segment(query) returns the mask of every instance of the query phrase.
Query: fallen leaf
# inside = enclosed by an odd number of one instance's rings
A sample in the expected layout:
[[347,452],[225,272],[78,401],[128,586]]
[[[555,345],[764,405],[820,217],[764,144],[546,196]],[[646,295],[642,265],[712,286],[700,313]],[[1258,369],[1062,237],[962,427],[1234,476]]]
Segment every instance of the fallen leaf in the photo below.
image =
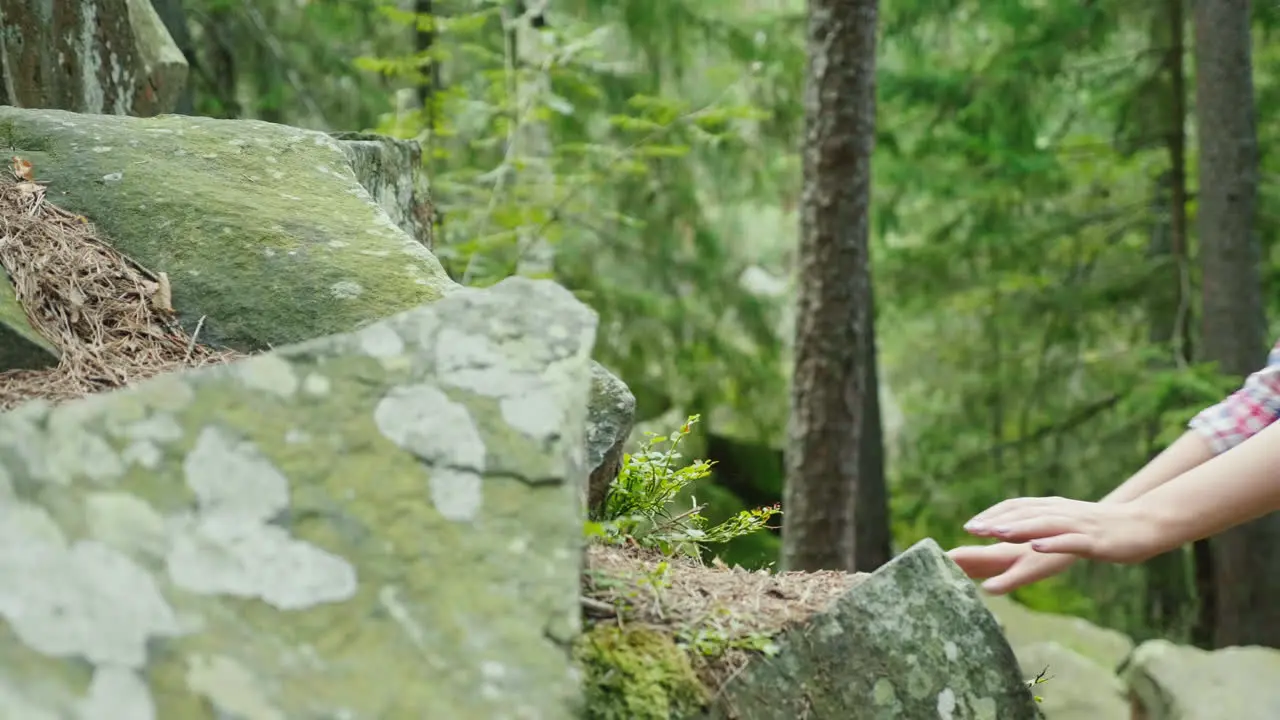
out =
[[12,172],[17,179],[29,181],[33,181],[33,167],[32,163],[18,156],[12,156]]

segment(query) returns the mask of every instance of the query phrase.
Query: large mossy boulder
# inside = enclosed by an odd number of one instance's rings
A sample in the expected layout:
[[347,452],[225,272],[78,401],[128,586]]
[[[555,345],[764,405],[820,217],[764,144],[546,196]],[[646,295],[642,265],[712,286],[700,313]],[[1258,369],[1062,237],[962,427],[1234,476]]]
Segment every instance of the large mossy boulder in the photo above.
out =
[[166,272],[172,284],[172,301],[189,333],[202,320],[201,341],[249,353],[351,330],[369,322],[440,298],[453,284],[432,254],[398,227],[358,180],[342,142],[326,134],[257,121],[230,121],[178,116],[146,119],[0,107],[0,143],[34,164],[34,178],[48,184],[50,201],[90,219],[120,253],[155,272]]
[[1176,645],[1164,640],[1151,640],[1138,646],[1123,668],[1122,674],[1128,684],[1133,710],[1132,720],[1244,720],[1280,718],[1280,650],[1260,647],[1233,647],[1210,652],[1195,647]]
[[619,617],[599,619],[578,643],[577,656],[587,682],[589,719],[659,720],[666,717],[729,720],[793,720],[804,717],[849,720],[940,718],[948,720],[1031,720],[1039,713],[1012,651],[973,586],[933,541],[923,541],[870,575],[745,572],[640,556],[631,566],[617,559],[617,551],[596,550],[589,555],[587,589],[592,608],[614,607]]
[[249,718],[570,718],[578,713],[579,691],[568,648],[578,631],[582,524],[579,492],[595,315],[563,289],[546,281],[508,280],[486,291],[468,290],[348,334],[319,339],[220,367],[162,376],[139,386],[50,408],[34,403],[0,415],[0,714],[0,718],[110,718],[114,720]]
[[149,116],[173,111],[188,77],[188,64],[148,0],[0,0],[0,105],[36,108],[56,108],[87,113]]

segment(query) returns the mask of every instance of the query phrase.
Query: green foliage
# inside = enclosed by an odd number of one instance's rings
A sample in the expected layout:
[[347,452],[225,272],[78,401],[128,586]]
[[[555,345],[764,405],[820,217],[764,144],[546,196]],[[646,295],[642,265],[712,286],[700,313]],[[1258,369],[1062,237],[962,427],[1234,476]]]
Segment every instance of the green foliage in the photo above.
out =
[[744,510],[711,527],[702,513],[703,508],[693,497],[689,509],[677,511],[672,508],[678,495],[710,474],[712,463],[700,459],[681,467],[680,442],[689,435],[701,416],[694,415],[667,437],[648,432],[646,440],[636,452],[625,454],[619,475],[612,484],[604,504],[603,523],[588,523],[587,533],[608,542],[634,541],[644,547],[655,548],[667,554],[681,553],[698,558],[702,546],[729,542],[765,529],[770,519],[782,513],[778,506]]
[[[544,29],[532,30],[510,12],[510,2],[438,3],[435,19],[388,10],[388,21],[431,26],[436,35],[429,53],[365,56],[359,65],[397,83],[421,82],[423,62],[437,64],[442,82],[426,105],[384,114],[378,130],[425,142],[434,202],[444,222],[437,229],[436,253],[456,280],[483,286],[513,274],[552,275],[593,305],[610,331],[596,355],[635,387],[651,388],[661,406],[768,408],[755,430],[766,435],[781,422],[786,395],[777,330],[782,308],[744,288],[738,278],[761,259],[743,251],[737,228],[725,219],[764,198],[795,191],[790,164],[790,144],[799,119],[792,81],[775,62],[784,58],[797,73],[804,60],[786,36],[768,26],[772,14],[714,13],[703,3],[669,2],[619,7],[586,2],[566,4]],[[693,56],[701,67],[696,82],[680,80],[677,70]],[[672,54],[667,28],[699,41]],[[765,43],[752,40],[766,27]]]
[[732,649],[756,652],[768,657],[775,657],[782,651],[774,635],[746,628],[730,609],[720,607],[703,619],[700,624],[680,629],[676,636],[679,644],[704,657],[712,658],[720,656]]
[[[884,39],[879,81],[881,129],[876,159],[875,260],[883,380],[904,423],[889,433],[895,537],[901,545],[930,535],[946,546],[972,542],[959,527],[973,512],[1007,497],[1049,495],[1096,499],[1118,485],[1185,430],[1186,421],[1239,386],[1207,365],[1179,358],[1178,324],[1192,328],[1192,351],[1197,349],[1196,266],[1180,267],[1170,255],[1171,220],[1165,172],[1171,167],[1170,139],[1185,126],[1189,196],[1196,194],[1194,118],[1173,116],[1171,61],[1181,59],[1189,90],[1195,89],[1193,56],[1174,54],[1168,4],[1037,2],[997,2],[902,3],[884,6]],[[1017,598],[1041,610],[1075,613],[1140,637],[1186,638],[1169,617],[1186,615],[1195,601],[1185,577],[1161,575],[1154,567],[1112,567],[1078,563],[1067,575],[1020,590]],[[1261,42],[1257,44],[1260,135],[1266,148],[1268,105],[1280,98],[1271,70],[1280,54]],[[1271,12],[1254,23],[1260,33],[1276,24]],[[1263,209],[1261,237],[1276,219]],[[1192,47],[1189,23],[1182,37],[1184,50]],[[1195,200],[1187,206],[1194,229]]]
[[[387,0],[313,0],[304,3],[191,0],[187,6],[197,112],[335,129],[373,129],[422,142],[438,218],[436,251],[456,280],[484,286],[513,273],[554,276],[601,313],[598,357],[635,390],[642,420],[705,408],[704,430],[776,453],[784,440],[790,336],[789,285],[797,230],[805,57],[804,3],[716,0],[570,0],[554,3],[547,27],[536,31],[514,17],[514,1],[436,0],[428,16]],[[1018,494],[1099,498],[1177,436],[1191,416],[1235,387],[1208,365],[1180,360],[1172,322],[1198,328],[1196,266],[1179,267],[1169,254],[1170,213],[1161,175],[1171,167],[1168,139],[1181,127],[1194,139],[1194,117],[1173,117],[1169,4],[1063,0],[907,0],[882,6],[872,250],[895,541],[900,547],[929,536],[948,546],[968,542],[959,524],[985,505]],[[718,464],[666,465],[647,514],[627,510],[622,526],[673,552],[691,552],[721,525],[781,498],[780,473],[735,487],[712,485],[729,460]],[[1076,613],[1141,637],[1181,632],[1150,612],[1149,593],[1166,583],[1151,569],[1080,564],[1066,575],[1022,590],[1017,597],[1038,609]],[[1261,147],[1273,144],[1280,97],[1280,5],[1254,6],[1256,87]],[[1259,220],[1264,282],[1280,282],[1279,154],[1265,152]],[[771,533],[755,532],[713,547],[759,560],[777,544]],[[660,464],[652,444],[631,454],[631,483]],[[671,524],[696,490],[705,524]],[[1188,142],[1189,216],[1194,222],[1196,153]],[[664,484],[685,487],[657,513]],[[752,273],[775,281],[770,292],[744,281]],[[1187,87],[1194,88],[1194,62],[1184,53]],[[737,465],[763,466],[744,450]]]
[[643,628],[623,628],[612,625],[598,625],[581,636],[574,646],[574,659],[584,673],[585,717],[591,720],[666,720],[672,717],[695,717],[708,699],[706,691],[696,674],[688,656],[669,636],[655,630]]

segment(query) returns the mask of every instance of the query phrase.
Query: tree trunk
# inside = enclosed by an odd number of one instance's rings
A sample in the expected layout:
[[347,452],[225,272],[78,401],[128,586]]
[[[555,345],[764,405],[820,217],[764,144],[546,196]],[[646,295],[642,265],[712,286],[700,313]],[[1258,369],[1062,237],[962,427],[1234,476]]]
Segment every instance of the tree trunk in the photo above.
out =
[[[424,76],[415,89],[418,107],[425,111],[429,129],[434,130],[434,99],[440,85],[440,75],[439,66],[434,58],[425,59],[418,69]],[[415,29],[414,41],[416,51],[424,56],[433,50],[435,39],[434,30]],[[414,0],[414,11],[417,15],[434,17],[434,0]]]
[[[1192,361],[1190,278],[1187,245],[1186,133],[1187,95],[1184,58],[1186,43],[1185,0],[1168,0],[1163,26],[1153,32],[1152,43],[1168,47],[1164,66],[1170,94],[1169,113],[1162,127],[1170,168],[1153,181],[1152,224],[1147,256],[1154,262],[1167,264],[1167,271],[1150,295],[1148,309],[1149,343],[1170,349],[1167,357],[1152,368],[1184,367]],[[1196,580],[1211,579],[1211,564],[1193,567],[1187,548],[1179,548],[1151,559],[1144,564],[1144,615],[1147,626],[1164,637],[1184,638],[1190,628],[1192,637],[1203,636],[1203,630],[1212,627],[1213,583],[1204,581],[1193,595],[1191,569],[1204,572]],[[1156,440],[1163,426],[1158,420],[1153,420],[1147,431],[1148,458],[1153,458],[1164,449]],[[1201,598],[1198,620],[1194,614],[1197,594]]]
[[878,364],[875,337],[875,313],[874,292],[868,279],[867,333],[866,354],[864,361],[867,383],[863,391],[863,410],[860,440],[855,517],[855,566],[859,572],[872,572],[892,558],[892,529],[885,471],[885,451],[879,394]]
[[784,504],[782,564],[791,570],[855,569],[855,515],[868,376],[863,367],[870,348],[870,285],[868,252],[871,158],[874,143],[877,0],[810,0],[808,7],[808,63],[805,95],[806,129],[803,153],[804,170],[798,260],[799,283]]
[[[1170,139],[1172,169],[1153,181],[1152,226],[1147,255],[1155,262],[1168,261],[1168,281],[1157,284],[1150,296],[1148,305],[1149,341],[1156,347],[1173,347],[1172,362],[1166,360],[1152,365],[1152,370],[1165,369],[1174,364],[1185,364],[1189,359],[1182,353],[1190,346],[1179,341],[1179,319],[1188,324],[1181,314],[1185,299],[1178,280],[1186,263],[1185,253],[1179,254],[1178,248],[1185,250],[1185,235],[1179,240],[1174,236],[1185,231],[1185,187],[1179,192],[1176,185],[1186,180],[1181,172],[1181,152],[1174,150],[1174,142],[1182,142],[1182,133],[1175,130]],[[1149,628],[1166,637],[1181,638],[1187,629],[1195,604],[1191,589],[1187,548],[1179,548],[1150,559],[1143,564],[1145,588],[1143,600],[1145,621]],[[1156,440],[1162,428],[1161,422],[1153,419],[1147,429],[1147,458],[1153,458],[1163,450]],[[1183,199],[1180,206],[1174,196]],[[1208,601],[1203,608],[1212,607]],[[1211,601],[1211,594],[1203,599]]]
[[[1242,377],[1262,366],[1266,348],[1265,321],[1259,269],[1260,249],[1254,230],[1257,201],[1259,165],[1251,57],[1250,8],[1249,0],[1219,0],[1194,3],[1197,82],[1197,123],[1200,148],[1198,229],[1201,246],[1203,282],[1203,341],[1205,359],[1216,361],[1221,371]],[[1216,647],[1253,644],[1280,647],[1280,559],[1272,550],[1280,544],[1280,516],[1272,515],[1222,534],[1211,541],[1216,604],[1213,641]]]

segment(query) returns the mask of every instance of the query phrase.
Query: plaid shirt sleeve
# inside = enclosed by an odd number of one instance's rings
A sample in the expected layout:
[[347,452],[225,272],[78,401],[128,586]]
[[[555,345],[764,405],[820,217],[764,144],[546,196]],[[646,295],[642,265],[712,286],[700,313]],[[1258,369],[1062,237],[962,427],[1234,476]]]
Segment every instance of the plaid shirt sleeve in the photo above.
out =
[[1221,402],[1202,411],[1190,421],[1189,427],[1206,438],[1215,453],[1221,453],[1245,441],[1280,418],[1280,342],[1278,342],[1269,355],[1266,367],[1249,376],[1241,388]]

